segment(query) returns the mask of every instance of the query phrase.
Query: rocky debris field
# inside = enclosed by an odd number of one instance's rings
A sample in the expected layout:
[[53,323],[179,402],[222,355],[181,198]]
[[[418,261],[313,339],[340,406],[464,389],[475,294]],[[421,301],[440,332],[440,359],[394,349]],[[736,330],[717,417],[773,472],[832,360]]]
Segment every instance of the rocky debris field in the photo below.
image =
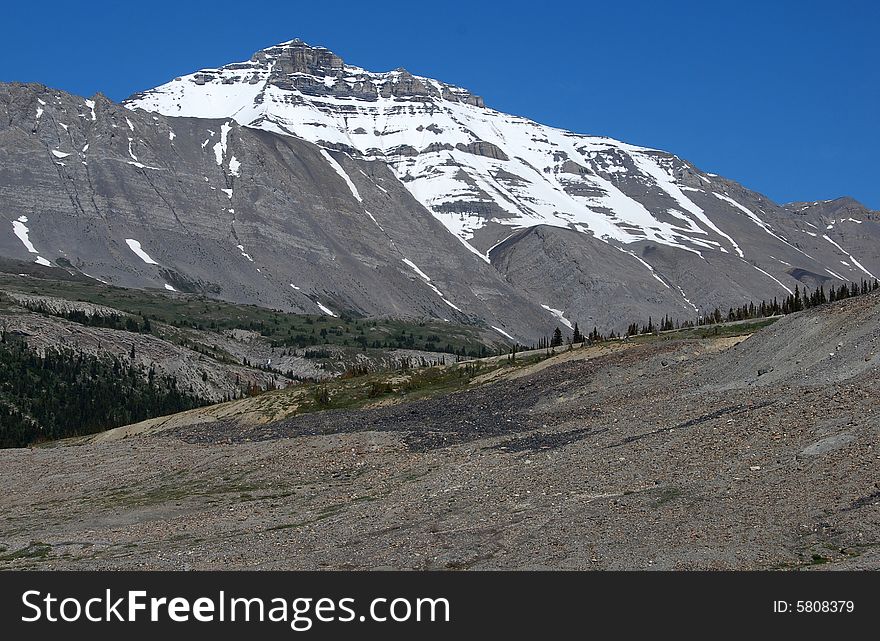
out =
[[747,338],[655,341],[619,349],[590,348],[576,351],[453,394],[389,406],[321,412],[261,423],[233,414],[206,422],[176,422],[145,432],[127,428],[95,438],[40,448],[0,451],[4,492],[0,498],[0,563],[7,568],[70,569],[128,568],[135,569],[373,569],[880,569],[880,417],[876,389],[880,298],[875,294],[791,315]]

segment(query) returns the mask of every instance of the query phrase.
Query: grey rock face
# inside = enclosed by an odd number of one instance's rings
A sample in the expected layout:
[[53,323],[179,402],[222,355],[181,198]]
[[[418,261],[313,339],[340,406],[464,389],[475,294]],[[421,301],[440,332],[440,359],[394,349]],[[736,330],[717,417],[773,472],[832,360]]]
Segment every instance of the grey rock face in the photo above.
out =
[[[806,240],[801,240],[807,251],[819,252],[827,249],[828,244],[832,244],[832,253],[836,258],[836,265],[844,268],[851,266],[855,256],[864,269],[858,271],[869,271],[880,278],[880,254],[877,250],[877,242],[880,231],[880,212],[871,210],[849,196],[836,199],[806,203],[791,203],[784,206],[787,216],[780,212],[780,224],[785,225],[794,230],[800,230],[802,234],[808,232]],[[834,257],[829,256],[829,260],[834,261]]]
[[[201,86],[217,82],[226,85],[257,85],[262,83],[285,90],[295,90],[310,96],[325,96],[355,98],[362,100],[375,101],[380,98],[407,97],[433,97],[480,107],[484,106],[482,98],[473,95],[465,89],[415,76],[401,68],[382,74],[370,74],[359,68],[346,65],[340,57],[323,47],[312,47],[298,39],[264,49],[254,54],[249,61],[227,65],[217,70],[203,70],[192,75],[192,82]],[[131,96],[133,102],[151,92]]]
[[684,321],[705,311],[788,295],[797,286],[810,288],[880,276],[880,217],[850,200],[780,205],[736,183],[706,172],[671,154],[599,137],[571,133],[491,110],[468,91],[400,69],[376,74],[347,64],[329,50],[295,40],[262,50],[247,61],[199,71],[133,97],[121,107],[97,95],[92,102],[37,86],[5,85],[0,91],[0,195],[8,232],[0,235],[0,255],[55,264],[124,286],[170,288],[293,311],[438,318],[479,324],[499,340],[533,341],[563,322],[610,331],[667,314]]
[[[243,124],[303,138],[356,157],[383,160],[412,194],[453,234],[477,253],[491,258],[503,244],[535,238],[518,230],[543,226],[567,230],[585,236],[569,243],[562,264],[576,274],[584,264],[595,265],[594,251],[623,250],[620,272],[637,279],[636,290],[657,285],[672,291],[627,310],[644,316],[669,303],[669,312],[739,305],[751,299],[787,296],[794,288],[875,277],[877,225],[857,207],[832,230],[813,221],[829,213],[795,212],[720,176],[705,173],[674,155],[609,139],[566,132],[488,109],[451,86],[401,71],[374,73],[346,65],[326,50],[294,41],[259,52],[248,65],[261,84],[252,101],[246,92],[224,93],[225,82],[235,84],[240,64],[214,69],[210,90],[194,82],[195,76],[184,77],[133,97],[125,105],[166,114],[233,117]],[[617,304],[612,298],[579,296],[591,302],[564,309],[570,316],[613,319],[622,316],[606,309]],[[540,282],[541,273],[526,274],[526,264],[539,265],[543,259],[533,257],[515,266],[507,259],[500,271],[519,282]],[[552,282],[531,293],[537,301],[578,299],[574,294],[557,295]],[[608,270],[594,267],[588,280],[606,279]],[[599,242],[606,247],[587,250]]]
[[[524,340],[549,320],[545,312],[513,290],[498,272],[468,250],[414,200],[383,162],[352,159],[344,154],[324,151],[305,141],[240,126],[231,121],[207,121],[132,112],[97,96],[94,115],[85,100],[38,86],[4,85],[0,91],[0,194],[6,231],[0,235],[0,255],[18,259],[40,259],[114,284],[197,292],[229,300],[304,313],[330,312],[411,318],[437,318],[494,325]],[[492,332],[499,342],[509,340],[497,332]]]
[[507,161],[509,159],[502,149],[491,143],[483,141],[476,141],[466,145],[459,142],[455,149],[476,155],[494,159]]

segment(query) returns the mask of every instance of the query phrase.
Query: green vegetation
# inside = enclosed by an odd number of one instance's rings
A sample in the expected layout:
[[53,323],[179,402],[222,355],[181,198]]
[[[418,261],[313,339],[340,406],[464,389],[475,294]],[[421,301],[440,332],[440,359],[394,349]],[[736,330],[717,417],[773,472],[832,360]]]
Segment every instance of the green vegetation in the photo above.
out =
[[232,477],[216,479],[203,479],[189,478],[181,474],[169,474],[161,485],[149,488],[138,485],[123,486],[102,495],[97,501],[101,504],[112,508],[123,507],[141,507],[180,502],[196,497],[217,498],[226,501],[236,497],[240,500],[248,500],[254,492],[261,492],[268,489],[265,485],[248,480],[246,471]]
[[[770,301],[762,301],[758,304],[750,302],[737,308],[729,308],[726,314],[716,307],[712,312],[701,314],[694,320],[677,321],[667,315],[658,324],[649,316],[647,323],[642,324],[635,322],[630,323],[625,334],[627,338],[693,329],[754,320],[759,321],[751,326],[756,329],[764,326],[782,316],[839,300],[864,295],[880,289],[880,284],[876,278],[872,282],[864,279],[859,283],[842,284],[837,287],[832,287],[826,292],[823,285],[809,293],[805,286],[802,290],[797,284],[795,290],[781,302],[775,298]],[[543,337],[538,341],[537,349],[557,347],[566,342],[570,345],[580,343],[594,343],[619,338],[612,330],[607,336],[600,333],[596,326],[588,336],[584,336],[575,323],[572,337],[565,341],[558,326],[554,329],[552,338]],[[712,332],[697,332],[688,337],[700,338],[723,335],[735,335],[714,327]]]
[[0,561],[13,561],[19,559],[42,559],[47,557],[52,551],[52,546],[48,544],[40,542],[31,542],[28,546],[9,553],[0,554]]
[[190,392],[178,389],[176,379],[137,368],[112,356],[98,357],[67,349],[47,349],[43,355],[32,351],[24,342],[9,339],[4,331],[0,336],[0,447],[20,447],[46,440],[89,434],[153,417],[178,412],[207,403]]
[[[51,278],[0,273],[0,290],[82,302],[110,307],[119,313],[90,314],[35,301],[26,304],[32,311],[61,317],[83,325],[155,335],[226,363],[242,362],[213,343],[211,332],[236,329],[258,332],[273,349],[296,350],[302,357],[318,360],[318,367],[339,375],[336,379],[309,383],[292,396],[272,396],[281,411],[292,409],[295,413],[354,407],[444,394],[467,387],[475,377],[500,369],[521,367],[576,346],[619,340],[622,336],[604,335],[596,328],[584,335],[576,324],[570,337],[557,328],[538,342],[536,353],[516,344],[504,359],[458,363],[453,366],[438,366],[434,360],[424,358],[401,362],[397,372],[376,372],[365,351],[384,358],[383,350],[404,348],[452,353],[474,359],[503,353],[480,342],[480,328],[433,321],[416,322],[387,319],[367,319],[350,316],[297,315],[250,305],[238,305],[198,296],[119,288],[73,277]],[[207,404],[190,390],[180,389],[177,381],[114,356],[93,356],[66,349],[50,349],[38,355],[23,342],[4,332],[0,341],[0,447],[20,446],[51,439],[90,434],[126,424]],[[786,300],[744,305],[725,314],[718,310],[692,321],[674,322],[667,316],[659,323],[631,324],[625,340],[632,342],[700,339],[748,335],[776,321],[783,314],[870,292],[879,284],[866,282],[843,285],[826,293],[822,287],[810,293],[798,288]],[[265,392],[259,385],[242,383],[242,394],[255,395]],[[21,307],[0,299],[0,307],[13,314]],[[268,364],[253,365],[243,358],[243,365],[272,371]],[[340,351],[356,358],[341,363]]]
[[748,321],[727,323],[723,323],[704,326],[687,327],[650,334],[639,334],[628,337],[629,341],[638,343],[645,342],[652,342],[658,340],[676,340],[699,339],[740,336],[753,333],[778,321],[782,316],[777,316]]
[[[347,346],[360,349],[408,349],[451,353],[469,357],[485,356],[495,353],[494,347],[484,344],[480,337],[480,328],[456,325],[438,320],[410,321],[391,319],[366,319],[343,313],[338,319],[327,315],[298,315],[251,305],[235,304],[194,295],[174,295],[152,290],[132,290],[89,281],[23,277],[16,274],[0,273],[0,288],[25,294],[55,297],[111,307],[134,317],[104,317],[109,320],[79,318],[87,315],[76,312],[57,314],[78,322],[105,324],[110,327],[167,336],[157,331],[156,322],[182,329],[219,331],[237,329],[259,332],[274,347],[300,348],[324,345]],[[33,311],[41,311],[37,305]]]
[[[446,366],[433,366],[417,368],[405,368],[395,372],[350,372],[333,380],[307,385],[301,395],[284,402],[288,391],[279,392],[278,403],[286,405],[285,416],[331,409],[346,409],[363,407],[376,402],[406,402],[421,398],[439,396],[467,388],[475,379],[500,370],[514,370],[534,364],[574,348],[570,345],[561,349],[549,346],[549,340],[543,348],[524,352],[514,350],[509,356],[496,359],[466,361]],[[767,318],[748,322],[679,329],[655,334],[638,335],[627,339],[631,344],[676,340],[697,340],[722,337],[745,336],[775,322],[779,318]],[[612,344],[620,342],[620,338],[601,342]],[[577,345],[578,350],[584,348],[587,343]],[[675,498],[667,495],[661,502]]]
[[114,313],[105,315],[97,314],[88,314],[81,310],[53,311],[45,304],[28,305],[27,308],[34,312],[60,317],[85,326],[105,328],[126,331],[134,333],[152,333],[152,328],[150,321],[144,317],[138,318],[125,314]]
[[656,494],[656,498],[653,504],[653,507],[657,508],[678,498],[682,495],[681,489],[674,487],[663,487]]
[[536,363],[549,357],[551,352],[544,354],[535,354],[513,361],[502,359],[493,362],[475,361],[459,363],[454,365],[426,367],[399,372],[373,373],[358,377],[347,377],[312,385],[307,388],[308,392],[299,398],[291,415],[333,409],[357,408],[384,400],[392,402],[409,401],[446,394],[467,388],[475,378],[502,369],[511,370]]

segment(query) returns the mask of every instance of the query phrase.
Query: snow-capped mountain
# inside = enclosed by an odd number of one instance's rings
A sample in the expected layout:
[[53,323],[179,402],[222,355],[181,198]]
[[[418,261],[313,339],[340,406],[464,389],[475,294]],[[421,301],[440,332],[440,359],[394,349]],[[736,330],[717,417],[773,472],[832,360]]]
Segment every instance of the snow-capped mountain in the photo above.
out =
[[722,177],[706,173],[672,154],[600,137],[572,133],[494,110],[468,90],[400,70],[376,73],[348,65],[328,50],[295,40],[257,52],[249,61],[202,70],[131,97],[120,106],[99,95],[87,100],[34,85],[0,85],[0,181],[10,233],[0,235],[0,255],[72,268],[114,284],[180,289],[295,311],[437,318],[481,324],[500,339],[534,340],[557,324],[620,330],[630,322],[667,314],[684,320],[706,309],[787,295],[796,286],[872,278],[880,273],[880,216],[849,200],[781,205]]
[[[240,124],[298,137],[325,147],[387,162],[415,197],[464,242],[485,257],[499,235],[511,236],[510,230],[545,224],[591,233],[596,238],[627,244],[645,240],[694,252],[714,250],[746,257],[745,250],[707,215],[707,209],[733,208],[765,233],[779,239],[761,208],[752,211],[729,196],[727,186],[670,154],[602,137],[575,134],[486,108],[482,99],[466,90],[401,70],[375,74],[346,64],[329,50],[295,40],[258,52],[250,61],[195,72],[127,100],[126,106],[173,116],[234,119]],[[691,194],[712,195],[721,202],[713,208],[699,206]],[[666,208],[657,207],[656,200],[665,201]]]
[[[691,169],[674,156],[602,137],[579,135],[492,110],[469,91],[400,70],[375,74],[346,64],[330,51],[295,40],[258,52],[250,61],[192,73],[129,99],[124,105],[166,115],[216,119],[232,118],[239,124],[302,138],[326,148],[386,162],[414,196],[470,248],[488,260],[488,250],[514,230],[543,224],[573,229],[625,245],[642,240],[693,251],[717,250],[745,257],[744,250],[692,200],[687,192],[711,193],[723,203],[739,210],[769,235],[774,232],[761,216],[742,207],[707,175],[693,171],[701,189],[679,184],[676,175]],[[667,201],[660,209],[648,199]]]
[[[795,285],[785,256],[793,254],[806,270],[837,279],[871,278],[878,270],[876,261],[872,270],[833,240],[811,235],[809,226],[793,226],[777,205],[722,178],[702,172],[676,156],[603,137],[575,134],[487,108],[482,99],[459,87],[408,73],[402,69],[377,74],[348,64],[328,50],[295,40],[256,53],[250,61],[202,70],[133,97],[125,105],[173,116],[233,119],[242,125],[305,139],[324,148],[387,163],[412,195],[470,249],[487,260],[521,230],[542,225],[581,232],[633,257],[660,282],[679,291],[680,301],[692,306],[687,293],[671,274],[664,275],[643,255],[645,246],[658,246],[693,254],[700,260],[726,253],[726,269],[745,272],[783,294]],[[812,254],[830,253],[850,259],[832,261],[834,269],[817,265]],[[815,245],[809,238],[822,240],[812,253],[800,247]]]

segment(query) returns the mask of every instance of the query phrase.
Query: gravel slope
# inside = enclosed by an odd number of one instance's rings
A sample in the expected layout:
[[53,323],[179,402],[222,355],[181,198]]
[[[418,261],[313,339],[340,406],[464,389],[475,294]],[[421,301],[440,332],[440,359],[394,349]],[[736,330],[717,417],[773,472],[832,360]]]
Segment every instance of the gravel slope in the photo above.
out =
[[444,397],[373,409],[319,413],[258,425],[233,416],[195,425],[176,423],[162,432],[83,444],[0,452],[4,492],[0,498],[0,556],[3,567],[200,569],[215,568],[599,569],[880,568],[880,415],[876,398],[876,351],[880,296],[872,295],[790,316],[743,341],[659,341],[581,358],[562,355],[558,364]]

